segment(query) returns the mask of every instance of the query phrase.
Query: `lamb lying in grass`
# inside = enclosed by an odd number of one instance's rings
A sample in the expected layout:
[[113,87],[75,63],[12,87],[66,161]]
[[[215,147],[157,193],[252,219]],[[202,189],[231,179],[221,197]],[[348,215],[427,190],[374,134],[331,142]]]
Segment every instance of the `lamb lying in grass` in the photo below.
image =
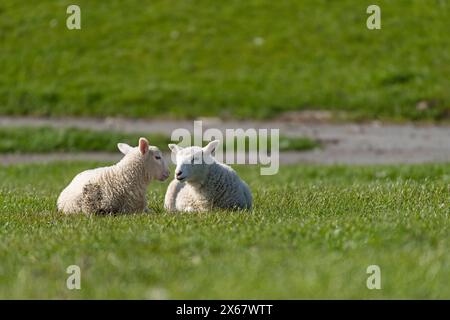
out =
[[165,208],[170,211],[182,211],[186,212],[199,211],[207,211],[215,208],[226,209],[251,209],[252,205],[252,196],[249,188],[245,182],[241,180],[235,171],[230,167],[222,163],[217,162],[212,155],[220,141],[216,140],[211,142],[204,148],[193,146],[184,149],[171,143],[169,147],[176,156],[176,160],[177,164],[175,174],[175,178],[170,184],[165,196]]
[[99,168],[85,171],[77,175],[67,187],[62,192],[57,201],[57,207],[59,211],[67,214],[80,212],[97,214],[120,213],[130,213],[147,211],[146,191],[149,184],[152,179],[157,179],[161,181],[166,180],[170,174],[168,167],[160,151],[157,147],[151,146],[145,138],[139,138],[139,147],[132,147],[123,143],[118,143],[118,148],[125,156],[116,164],[112,166]]

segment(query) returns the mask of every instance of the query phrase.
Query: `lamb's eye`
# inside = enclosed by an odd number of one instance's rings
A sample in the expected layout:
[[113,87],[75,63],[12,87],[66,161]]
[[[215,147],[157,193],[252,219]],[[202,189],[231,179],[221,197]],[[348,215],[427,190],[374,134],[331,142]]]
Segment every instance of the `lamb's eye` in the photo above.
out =
[[155,156],[155,159],[160,160],[161,158],[161,156]]

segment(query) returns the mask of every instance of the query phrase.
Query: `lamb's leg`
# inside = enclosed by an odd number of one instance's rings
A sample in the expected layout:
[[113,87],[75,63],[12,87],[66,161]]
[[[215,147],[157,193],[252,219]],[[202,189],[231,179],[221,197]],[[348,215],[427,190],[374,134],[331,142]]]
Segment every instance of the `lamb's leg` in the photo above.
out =
[[177,180],[173,180],[169,185],[167,190],[166,192],[164,206],[166,210],[171,211],[176,211],[176,205],[175,207],[177,197],[180,190],[183,188],[184,184],[180,182]]
[[190,213],[195,212],[197,211],[193,208],[194,207],[188,206],[184,208],[184,212]]

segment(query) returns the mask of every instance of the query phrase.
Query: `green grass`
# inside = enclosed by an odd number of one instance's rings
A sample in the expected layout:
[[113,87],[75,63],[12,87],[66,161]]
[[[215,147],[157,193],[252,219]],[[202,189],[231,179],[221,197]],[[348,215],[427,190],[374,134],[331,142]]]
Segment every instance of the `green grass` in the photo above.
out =
[[[381,7],[382,30],[371,31],[366,28],[366,8],[371,3],[352,0],[332,1],[323,0],[289,1],[254,0],[244,1],[161,1],[96,1],[78,0],[82,16],[82,30],[69,31],[65,25],[67,6],[73,2],[45,0],[34,3],[27,1],[5,0],[0,3],[0,114],[25,115],[80,116],[175,117],[218,116],[226,118],[267,118],[290,110],[323,109],[342,112],[347,119],[375,118],[397,120],[436,120],[448,118],[450,106],[450,38],[448,34],[448,22],[450,18],[450,3],[440,0],[381,0],[376,3]],[[429,108],[422,111],[416,109],[416,103],[427,100]]]
[[[72,128],[32,127],[5,127],[0,129],[0,153],[35,153],[58,152],[98,151],[113,152],[117,151],[117,142],[122,142],[127,143],[133,146],[137,145],[139,137],[147,137],[151,145],[157,146],[164,151],[168,151],[167,145],[174,142],[167,136],[161,134],[129,133],[110,131],[100,131]],[[300,151],[313,149],[320,146],[319,142],[303,137],[292,137],[280,136],[279,149],[282,151]],[[250,148],[248,138],[246,141],[246,149]],[[271,140],[269,140],[268,145],[269,151],[271,146]],[[235,141],[235,149],[238,148],[236,140]]]
[[72,128],[30,127],[5,127],[0,129],[0,152],[7,153],[37,153],[60,152],[98,151],[113,152],[117,152],[117,142],[124,142],[136,147],[139,137],[147,137],[150,143],[164,150],[168,149],[167,144],[171,142],[170,137],[160,134],[134,134],[112,131],[100,131]]
[[[0,168],[0,298],[289,298],[450,298],[450,269],[449,164],[402,166],[285,166],[274,176],[259,176],[257,167],[237,169],[253,190],[255,207],[252,213],[213,212],[201,214],[167,214],[161,209],[166,183],[153,183],[147,192],[155,213],[114,217],[60,216],[55,211],[55,202],[59,192],[78,171],[93,167],[94,163],[61,163],[44,165],[19,165]],[[366,285],[366,267],[373,264],[381,266],[382,290],[367,290]],[[81,291],[66,290],[66,268],[73,263],[81,267]]]

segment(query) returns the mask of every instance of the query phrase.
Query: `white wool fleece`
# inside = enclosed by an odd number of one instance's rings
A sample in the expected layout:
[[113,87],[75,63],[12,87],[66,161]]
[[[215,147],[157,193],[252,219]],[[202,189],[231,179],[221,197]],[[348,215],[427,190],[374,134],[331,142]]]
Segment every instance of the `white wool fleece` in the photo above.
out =
[[157,147],[149,146],[148,141],[144,138],[140,138],[138,147],[131,147],[125,144],[118,144],[119,150],[126,155],[116,164],[108,167],[103,167],[85,171],[77,175],[67,187],[62,192],[57,201],[58,210],[66,214],[83,212],[97,214],[142,212],[147,210],[146,191],[148,186],[152,179],[165,180],[170,174],[166,163],[162,157],[161,153]]
[[220,141],[217,140],[210,143],[205,148],[191,147],[183,149],[175,145],[168,145],[176,155],[177,161],[177,167],[175,173],[175,178],[170,184],[167,190],[165,198],[165,208],[170,211],[182,211],[186,212],[199,211],[206,211],[214,209],[229,209],[233,210],[244,209],[250,210],[252,206],[252,196],[248,186],[237,174],[232,168],[222,163],[217,162],[213,157],[212,153]]

